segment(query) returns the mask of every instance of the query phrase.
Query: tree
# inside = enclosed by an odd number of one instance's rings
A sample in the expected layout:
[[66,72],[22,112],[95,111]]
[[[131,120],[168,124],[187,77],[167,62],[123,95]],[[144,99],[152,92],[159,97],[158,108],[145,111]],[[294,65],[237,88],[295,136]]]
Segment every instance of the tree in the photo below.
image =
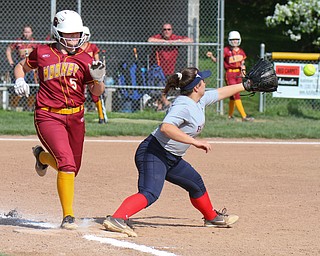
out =
[[274,27],[281,24],[284,26],[284,34],[290,37],[290,39],[294,41],[298,41],[305,37],[312,43],[313,47],[309,45],[309,49],[313,48],[313,50],[320,49],[320,0],[293,0],[284,5],[276,4],[273,16],[267,16],[265,19],[266,25],[270,27]]

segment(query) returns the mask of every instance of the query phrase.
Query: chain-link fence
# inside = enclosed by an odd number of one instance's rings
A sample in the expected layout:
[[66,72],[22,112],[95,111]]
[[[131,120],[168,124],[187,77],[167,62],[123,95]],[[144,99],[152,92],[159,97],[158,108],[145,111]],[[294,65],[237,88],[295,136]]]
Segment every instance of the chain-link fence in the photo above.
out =
[[[212,62],[205,56],[208,49],[218,56],[218,51],[223,48],[223,40],[220,35],[223,30],[223,0],[187,0],[165,1],[140,1],[118,0],[97,1],[81,0],[66,1],[56,0],[47,1],[33,0],[29,1],[15,0],[1,0],[0,5],[1,20],[0,49],[3,60],[0,64],[0,94],[2,101],[1,108],[15,110],[33,110],[37,86],[37,73],[31,73],[26,81],[32,85],[31,95],[28,99],[15,96],[12,87],[14,83],[13,66],[31,52],[33,43],[47,43],[50,38],[51,23],[56,12],[66,9],[77,11],[81,14],[84,24],[90,28],[91,36],[90,41],[96,44],[100,50],[99,57],[106,62],[107,76],[105,81],[106,91],[104,95],[107,111],[116,111],[129,112],[143,109],[147,107],[155,108],[156,102],[151,102],[163,87],[163,76],[169,75],[164,71],[167,69],[156,54],[163,48],[170,54],[165,57],[169,57],[178,52],[173,70],[176,72],[187,66],[195,66],[201,69],[210,69],[214,75],[207,81],[208,87],[217,87],[221,80],[218,76],[219,65]],[[173,34],[191,38],[194,43],[168,43],[164,44],[148,42],[148,38],[154,35],[163,33],[163,25],[167,23],[171,24]],[[37,41],[31,42],[23,38],[23,29],[27,26],[33,32],[32,37]],[[87,110],[94,110],[89,94],[86,104]],[[162,68],[163,73],[157,69],[158,65]],[[168,95],[170,100],[175,95]]]

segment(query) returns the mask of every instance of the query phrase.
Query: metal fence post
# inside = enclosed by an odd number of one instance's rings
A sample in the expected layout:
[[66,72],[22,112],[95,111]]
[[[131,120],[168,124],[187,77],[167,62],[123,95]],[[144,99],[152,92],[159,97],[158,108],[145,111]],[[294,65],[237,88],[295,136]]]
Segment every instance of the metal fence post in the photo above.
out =
[[[264,93],[260,93],[259,108],[259,112],[264,112],[264,100],[265,96]],[[265,45],[266,44],[262,43],[260,45],[260,58],[264,59],[265,55]]]
[[[224,0],[220,0],[222,1],[219,1],[219,9],[220,7],[219,16],[219,21],[218,30],[219,28],[218,47],[217,51],[218,53],[218,87],[223,87],[224,65],[223,67],[224,59],[223,61],[224,53],[224,10],[225,12]],[[223,100],[222,100],[217,104],[217,108],[218,114],[220,111],[220,115],[224,115],[224,111]]]

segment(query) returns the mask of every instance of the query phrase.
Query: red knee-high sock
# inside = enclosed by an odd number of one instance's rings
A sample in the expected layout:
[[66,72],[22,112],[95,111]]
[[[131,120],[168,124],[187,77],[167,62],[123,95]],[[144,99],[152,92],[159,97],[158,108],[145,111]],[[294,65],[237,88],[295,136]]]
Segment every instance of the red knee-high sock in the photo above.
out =
[[207,192],[205,192],[205,194],[198,198],[191,198],[190,196],[190,200],[193,206],[201,212],[206,220],[213,220],[217,215],[217,214],[214,210],[210,200],[209,196]]
[[125,199],[120,206],[112,216],[112,217],[117,218],[121,218],[126,220],[131,216],[140,211],[146,207],[148,203],[147,199],[143,194],[137,193]]

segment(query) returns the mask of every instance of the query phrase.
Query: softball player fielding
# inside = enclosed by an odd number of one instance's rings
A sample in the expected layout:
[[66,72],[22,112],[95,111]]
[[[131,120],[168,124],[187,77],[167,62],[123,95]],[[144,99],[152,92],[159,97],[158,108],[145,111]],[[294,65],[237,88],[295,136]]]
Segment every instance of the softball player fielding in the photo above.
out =
[[169,77],[163,93],[168,93],[169,90],[179,88],[181,94],[177,97],[168,111],[161,125],[150,134],[139,146],[135,155],[135,163],[139,173],[138,184],[138,193],[137,193],[126,198],[112,216],[107,216],[103,224],[106,229],[110,231],[121,232],[133,237],[138,236],[135,232],[127,223],[129,217],[154,203],[160,196],[165,180],[179,186],[187,191],[192,205],[204,215],[204,225],[208,227],[227,227],[235,223],[240,218],[236,215],[228,215],[225,211],[219,212],[213,208],[210,198],[201,176],[191,165],[182,158],[191,145],[203,150],[207,153],[211,150],[211,146],[208,142],[194,139],[201,133],[205,123],[205,107],[235,94],[244,90],[244,86],[240,83],[236,85],[216,89],[216,90],[205,91],[206,86],[204,79],[211,75],[211,71],[205,71],[201,72],[195,68],[186,68],[181,73],[177,73]]
[[68,10],[56,13],[52,26],[52,35],[56,43],[44,45],[40,45],[15,67],[15,92],[20,96],[29,96],[29,87],[24,78],[27,73],[34,69],[38,69],[40,84],[36,99],[36,106],[34,114],[34,124],[40,141],[49,152],[45,152],[41,146],[35,146],[32,151],[36,159],[35,169],[40,176],[44,176],[49,165],[58,171],[57,178],[57,188],[63,212],[63,219],[61,227],[67,229],[77,229],[73,209],[74,187],[74,180],[78,173],[81,165],[82,154],[85,130],[84,116],[85,86],[86,84],[92,94],[98,96],[103,93],[105,87],[103,81],[105,70],[103,63],[93,61],[89,55],[80,49],[85,40],[82,19],[78,13]]

